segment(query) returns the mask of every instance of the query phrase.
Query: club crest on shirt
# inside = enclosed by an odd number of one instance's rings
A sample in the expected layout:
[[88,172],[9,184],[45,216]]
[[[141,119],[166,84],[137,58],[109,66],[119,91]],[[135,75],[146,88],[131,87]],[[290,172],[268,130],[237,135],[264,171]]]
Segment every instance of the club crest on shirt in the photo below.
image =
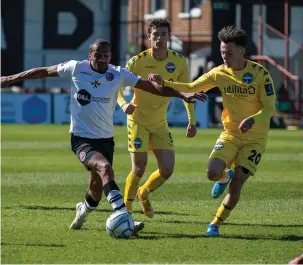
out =
[[176,65],[174,63],[170,62],[168,62],[165,67],[167,71],[167,72],[172,73],[175,71],[176,67]]
[[139,149],[142,145],[142,140],[140,138],[136,138],[133,140],[133,144],[136,149]]
[[247,84],[249,84],[253,81],[254,77],[251,73],[248,72],[246,73],[242,76],[242,81]]
[[106,80],[108,81],[112,81],[114,78],[114,74],[109,72],[106,72],[105,75]]
[[81,162],[84,162],[86,157],[86,154],[83,150],[81,153],[80,151],[79,158]]
[[214,145],[214,150],[221,150],[224,146],[225,145],[221,142],[217,142],[215,146]]

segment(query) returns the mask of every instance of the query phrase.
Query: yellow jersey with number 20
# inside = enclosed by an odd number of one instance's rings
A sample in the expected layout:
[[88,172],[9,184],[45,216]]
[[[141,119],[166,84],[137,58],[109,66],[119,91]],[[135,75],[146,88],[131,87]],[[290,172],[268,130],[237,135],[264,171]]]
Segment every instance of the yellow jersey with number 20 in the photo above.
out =
[[209,72],[203,75],[194,82],[188,83],[172,82],[165,79],[164,86],[170,87],[180,91],[189,92],[197,92],[201,91],[205,92],[214,87],[218,87],[222,93],[223,103],[224,109],[222,115],[222,120],[225,131],[235,134],[242,135],[238,128],[241,121],[246,118],[253,117],[255,121],[253,128],[243,135],[246,137],[250,135],[263,135],[268,134],[270,119],[274,114],[275,110],[275,99],[276,99],[273,81],[267,69],[261,65],[247,59],[246,67],[240,71],[234,71],[223,64],[213,69]]

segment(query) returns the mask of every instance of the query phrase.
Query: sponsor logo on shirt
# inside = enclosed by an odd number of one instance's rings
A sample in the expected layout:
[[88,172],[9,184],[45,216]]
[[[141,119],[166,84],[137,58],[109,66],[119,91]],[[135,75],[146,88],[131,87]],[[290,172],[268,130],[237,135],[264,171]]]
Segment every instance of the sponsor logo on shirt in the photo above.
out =
[[111,100],[111,98],[103,97],[96,97],[92,96],[89,92],[83,89],[79,91],[78,91],[77,95],[77,99],[78,103],[82,106],[88,105],[91,101],[94,101],[98,103],[109,103]]
[[109,72],[106,72],[105,75],[106,80],[108,81],[112,81],[114,78],[114,74]]
[[242,81],[247,84],[249,84],[253,81],[254,77],[251,73],[248,72],[246,73],[242,76]]
[[82,71],[79,73],[86,75],[92,76],[92,74],[84,71]]
[[90,84],[95,88],[96,88],[101,85],[101,82],[98,80],[93,80],[95,81],[91,81]]
[[167,72],[172,73],[175,71],[176,67],[174,63],[170,62],[168,62],[165,67],[167,71]]
[[227,87],[224,87],[224,92],[227,94],[242,94],[246,95],[248,94],[252,95],[255,94],[255,87],[251,86],[247,87],[249,88],[244,88],[240,86],[236,85],[231,85]]
[[272,83],[268,83],[264,85],[267,97],[268,96],[274,95],[274,91]]

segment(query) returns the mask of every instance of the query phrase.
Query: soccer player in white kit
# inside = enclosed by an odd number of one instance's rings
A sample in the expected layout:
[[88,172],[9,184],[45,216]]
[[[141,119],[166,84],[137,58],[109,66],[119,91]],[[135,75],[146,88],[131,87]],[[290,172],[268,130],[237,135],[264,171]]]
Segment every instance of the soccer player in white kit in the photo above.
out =
[[[121,67],[109,64],[111,57],[111,46],[108,41],[98,39],[91,44],[89,49],[88,60],[78,61],[73,60],[53,66],[34,68],[11,76],[1,77],[1,88],[19,81],[33,79],[39,79],[51,77],[63,77],[71,80],[71,98],[70,102],[71,114],[70,132],[71,136],[71,146],[73,151],[81,162],[90,173],[88,189],[85,196],[84,202],[81,202],[76,205],[76,216],[69,228],[79,230],[85,221],[88,214],[97,208],[102,196],[102,190],[114,211],[118,210],[127,212],[122,195],[114,179],[114,173],[112,167],[114,148],[114,141],[113,136],[114,132],[113,117],[113,113],[116,107],[118,94],[120,87],[132,86],[156,94],[164,96],[179,97],[186,101],[190,102],[195,98],[201,100],[201,95],[197,94],[185,95],[172,89],[161,92],[157,90],[157,84],[135,75],[126,69]],[[141,222],[135,222],[135,233],[143,228],[144,224]]]

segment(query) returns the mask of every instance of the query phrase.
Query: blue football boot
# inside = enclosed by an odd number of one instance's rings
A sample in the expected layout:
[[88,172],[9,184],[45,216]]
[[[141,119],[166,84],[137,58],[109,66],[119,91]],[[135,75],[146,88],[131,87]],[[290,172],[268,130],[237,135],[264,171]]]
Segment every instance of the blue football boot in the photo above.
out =
[[207,230],[207,234],[205,235],[212,237],[219,237],[220,235],[219,231],[219,227],[214,224],[209,224]]
[[233,176],[233,170],[229,169],[230,170],[226,170],[227,176],[224,182],[218,181],[214,184],[212,191],[212,196],[213,198],[217,198],[221,196],[224,192],[226,188],[230,182]]

